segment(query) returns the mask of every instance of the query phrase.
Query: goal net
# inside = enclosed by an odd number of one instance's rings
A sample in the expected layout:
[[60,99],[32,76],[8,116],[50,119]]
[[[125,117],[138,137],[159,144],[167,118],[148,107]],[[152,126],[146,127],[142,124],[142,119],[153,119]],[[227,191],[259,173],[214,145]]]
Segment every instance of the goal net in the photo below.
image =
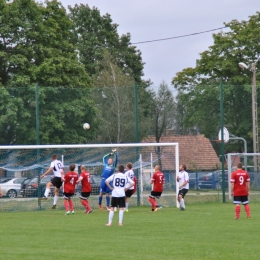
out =
[[[259,201],[260,181],[260,153],[229,153],[227,156],[228,176],[228,180],[230,180],[231,175],[234,170],[235,172],[238,163],[241,162],[243,165],[244,170],[245,170],[249,173],[250,177],[250,195],[249,197],[250,201]],[[228,187],[229,187],[228,191],[229,199],[232,200],[230,186],[230,182]]]
[[[148,197],[151,191],[150,179],[154,171],[155,165],[160,165],[165,175],[165,188],[159,203],[164,206],[176,206],[176,175],[179,169],[179,148],[178,143],[139,143],[137,144],[101,144],[79,145],[38,145],[16,146],[0,146],[0,177],[2,181],[0,185],[4,194],[4,198],[1,198],[0,211],[7,211],[45,210],[51,208],[53,202],[53,198],[49,198],[46,202],[40,200],[44,192],[46,183],[51,179],[47,178],[46,182],[40,178],[41,174],[49,168],[52,155],[57,154],[59,159],[63,161],[65,168],[65,172],[69,171],[69,164],[76,164],[76,171],[79,173],[80,165],[85,164],[92,177],[92,184],[93,190],[89,200],[91,207],[98,208],[98,197],[100,185],[101,175],[103,168],[103,156],[111,152],[112,148],[116,148],[118,153],[118,162],[117,167],[120,164],[126,165],[130,161],[133,165],[133,169],[138,181],[137,190],[135,194],[131,197],[129,206],[144,205],[150,205],[148,201]],[[84,210],[78,197],[80,191],[78,189],[73,199],[76,210]],[[64,209],[62,195],[62,190],[57,205],[57,209]],[[105,206],[106,199],[103,196],[103,206]],[[27,183],[20,183],[26,179]],[[51,196],[55,193],[52,189]]]

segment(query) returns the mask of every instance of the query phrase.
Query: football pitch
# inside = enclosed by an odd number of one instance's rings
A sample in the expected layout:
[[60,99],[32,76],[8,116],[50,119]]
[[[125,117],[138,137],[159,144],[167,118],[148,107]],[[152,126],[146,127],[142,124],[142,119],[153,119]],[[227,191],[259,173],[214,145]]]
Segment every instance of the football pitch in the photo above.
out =
[[107,260],[114,259],[147,259],[151,260],[178,259],[259,259],[260,251],[259,240],[260,226],[259,228],[260,210],[259,203],[255,202],[250,204],[251,208],[251,220],[247,219],[243,207],[241,207],[241,216],[239,220],[234,220],[234,205],[230,203],[214,202],[216,203],[202,203],[187,205],[186,211],[181,211],[174,207],[163,208],[156,212],[150,212],[150,207],[133,207],[124,213],[123,226],[118,226],[118,212],[114,215],[113,224],[110,228],[105,226],[108,220],[108,212],[95,209],[93,213],[87,215],[83,214],[84,210],[77,210],[74,215],[64,216],[65,210],[49,210],[29,212],[0,212],[1,224],[0,229],[1,259],[30,259],[34,260],[49,259],[103,259]]

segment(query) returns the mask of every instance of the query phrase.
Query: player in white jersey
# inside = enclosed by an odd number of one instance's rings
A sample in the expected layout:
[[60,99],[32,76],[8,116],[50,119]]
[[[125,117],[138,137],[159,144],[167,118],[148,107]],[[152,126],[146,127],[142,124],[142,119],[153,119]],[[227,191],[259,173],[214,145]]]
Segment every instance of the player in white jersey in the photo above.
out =
[[[128,208],[129,202],[130,197],[134,194],[135,190],[135,188],[133,185],[132,187],[128,189],[125,193],[126,194],[125,201],[126,199],[125,211],[128,212]],[[131,164],[130,162],[126,164],[126,170],[125,175],[131,179],[133,182],[135,179],[134,171],[132,169],[132,162]],[[127,187],[131,184],[130,183],[125,187],[129,188]]]
[[41,177],[42,178],[46,175],[53,171],[54,175],[54,176],[51,180],[51,181],[46,184],[46,188],[45,190],[44,197],[41,198],[47,200],[51,189],[51,185],[55,187],[55,193],[54,200],[53,204],[52,209],[55,209],[59,196],[59,190],[62,185],[63,178],[64,174],[64,168],[63,164],[58,158],[56,154],[55,154],[53,155],[52,156],[52,161],[50,167]]
[[179,173],[177,177],[177,181],[179,182],[179,187],[178,200],[180,204],[180,208],[181,210],[185,210],[185,207],[184,198],[189,189],[189,176],[187,172],[186,171],[186,165],[182,164],[184,165],[180,165],[180,169]]
[[[129,189],[134,186],[134,181],[132,180],[124,174],[124,166],[119,164],[118,171],[120,171],[116,173],[107,178],[105,182],[108,187],[112,190],[112,193],[111,208],[109,212],[108,224],[105,225],[107,226],[111,226],[114,214],[114,209],[115,207],[119,207],[119,225],[122,226],[123,217],[125,205],[125,192]],[[112,187],[110,184],[112,181]]]

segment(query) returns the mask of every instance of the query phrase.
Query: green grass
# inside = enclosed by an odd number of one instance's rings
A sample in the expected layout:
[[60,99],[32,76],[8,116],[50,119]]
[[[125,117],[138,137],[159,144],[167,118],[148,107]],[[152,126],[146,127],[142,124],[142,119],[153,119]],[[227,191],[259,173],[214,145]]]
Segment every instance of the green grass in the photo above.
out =
[[124,214],[123,227],[118,226],[118,212],[114,215],[113,226],[109,227],[104,226],[108,220],[108,212],[95,209],[93,213],[85,215],[83,210],[77,210],[75,215],[65,216],[62,210],[49,210],[29,212],[0,212],[1,221],[0,230],[1,259],[31,259],[35,260],[48,259],[93,259],[97,260],[102,259],[108,260],[113,259],[147,259],[151,260],[176,259],[200,259],[259,259],[260,249],[258,237],[260,233],[259,223],[260,209],[259,204],[255,202],[250,204],[252,217],[247,221],[243,207],[241,207],[241,217],[238,221],[234,221],[234,205],[229,203],[214,202],[216,203],[203,203],[188,205],[186,211],[181,211],[173,207],[164,208],[156,212],[150,212],[150,207],[131,207],[129,212]]

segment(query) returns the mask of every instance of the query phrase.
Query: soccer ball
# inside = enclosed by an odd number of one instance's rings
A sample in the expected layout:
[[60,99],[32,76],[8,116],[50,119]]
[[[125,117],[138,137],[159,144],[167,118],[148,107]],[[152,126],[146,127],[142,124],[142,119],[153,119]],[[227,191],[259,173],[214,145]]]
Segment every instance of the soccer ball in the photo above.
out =
[[83,127],[85,130],[90,128],[90,125],[88,123],[84,123],[83,126]]

